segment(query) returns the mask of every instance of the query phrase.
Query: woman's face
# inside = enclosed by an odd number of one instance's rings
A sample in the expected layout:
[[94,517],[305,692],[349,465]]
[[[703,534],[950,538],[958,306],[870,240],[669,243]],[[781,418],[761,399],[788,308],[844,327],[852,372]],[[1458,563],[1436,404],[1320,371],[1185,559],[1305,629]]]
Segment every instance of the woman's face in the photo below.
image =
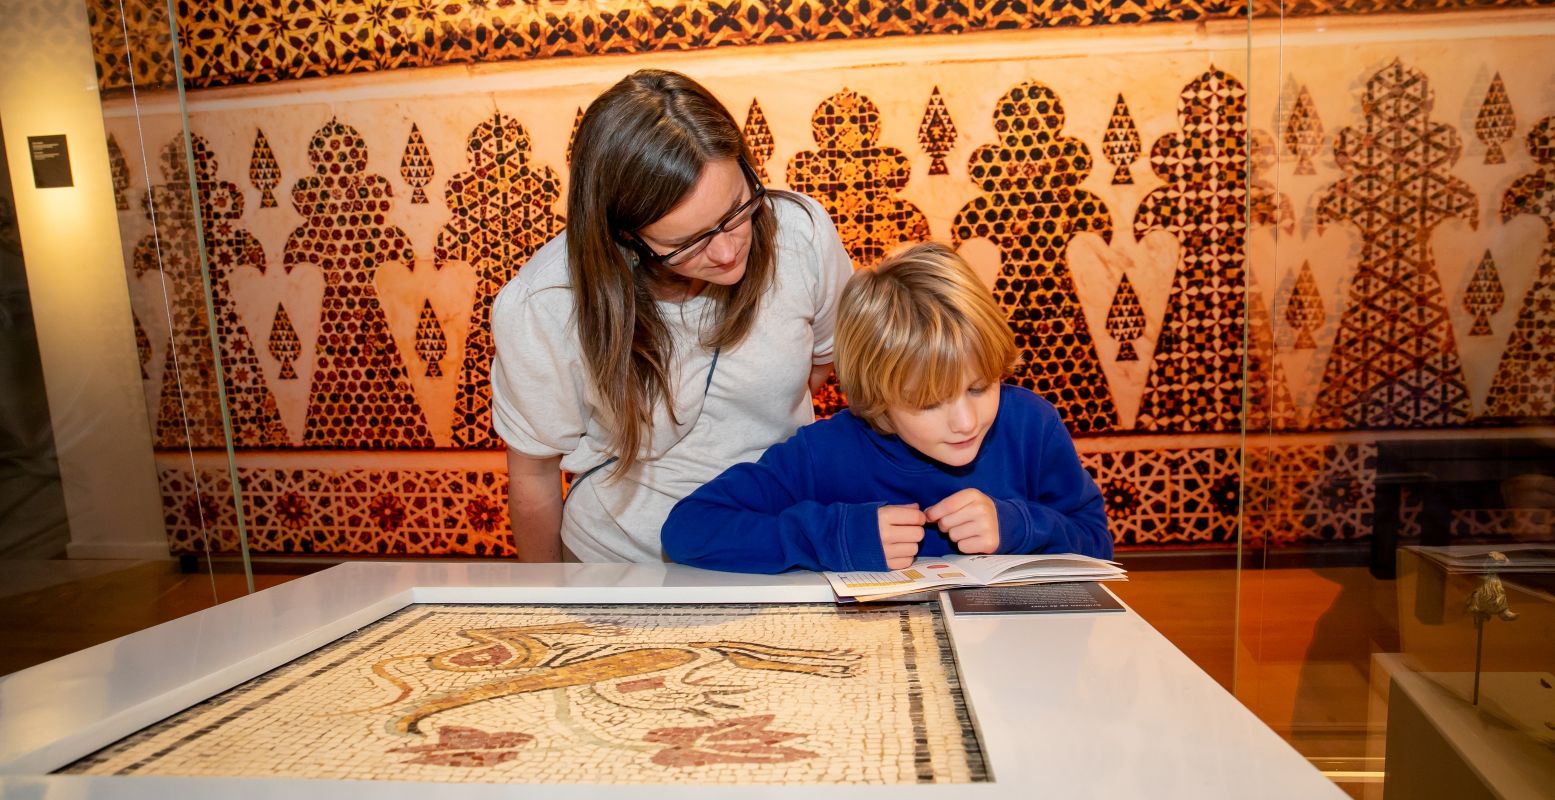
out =
[[[726,286],[735,284],[743,277],[750,248],[753,227],[747,205],[755,190],[736,159],[723,159],[708,162],[697,181],[682,202],[659,219],[637,231],[636,236],[654,253],[667,254],[722,226],[722,231],[711,236],[701,250],[682,263],[658,267],[690,281],[693,294],[701,288],[703,282]],[[731,216],[738,214],[738,224],[732,224]]]

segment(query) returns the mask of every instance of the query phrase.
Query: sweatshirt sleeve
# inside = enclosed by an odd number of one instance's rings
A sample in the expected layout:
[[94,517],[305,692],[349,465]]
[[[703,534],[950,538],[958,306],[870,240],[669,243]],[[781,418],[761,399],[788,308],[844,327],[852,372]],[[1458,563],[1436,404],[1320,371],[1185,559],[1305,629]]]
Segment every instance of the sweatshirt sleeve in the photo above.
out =
[[1055,411],[1042,417],[1041,451],[1029,468],[1035,470],[1031,483],[1036,485],[1034,496],[1018,499],[994,499],[1000,526],[1000,553],[1052,553],[1071,552],[1109,560],[1114,553],[1101,491],[1081,464],[1072,440]]
[[741,572],[776,573],[792,569],[827,570],[884,570],[886,565],[878,530],[877,503],[822,503],[814,500],[814,471],[806,436],[802,433],[768,449],[757,462],[737,464],[680,501],[669,514],[661,533],[664,556],[678,563],[710,569]]

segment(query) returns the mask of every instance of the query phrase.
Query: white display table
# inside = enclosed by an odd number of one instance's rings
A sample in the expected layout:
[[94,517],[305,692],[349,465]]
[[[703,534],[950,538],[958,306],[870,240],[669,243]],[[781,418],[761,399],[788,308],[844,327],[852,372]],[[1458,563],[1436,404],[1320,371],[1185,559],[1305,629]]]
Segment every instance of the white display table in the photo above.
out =
[[[414,603],[672,604],[829,602],[831,592],[817,575],[745,576],[667,565],[528,565],[493,563],[353,563],[326,570],[0,679],[0,796],[41,798],[290,797],[426,797],[511,797],[515,786],[496,784],[319,781],[265,778],[96,777],[46,774],[105,745]],[[885,786],[652,786],[546,785],[546,797],[879,797],[898,792],[945,797],[1339,798],[1343,793],[1132,610],[1124,613],[950,616],[945,621],[992,782],[976,784]]]

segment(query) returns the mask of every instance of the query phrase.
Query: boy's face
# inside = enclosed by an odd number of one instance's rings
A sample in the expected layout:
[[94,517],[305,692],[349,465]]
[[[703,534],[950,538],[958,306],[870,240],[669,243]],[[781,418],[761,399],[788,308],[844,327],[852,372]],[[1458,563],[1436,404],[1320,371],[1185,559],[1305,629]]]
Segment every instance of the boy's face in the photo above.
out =
[[984,437],[997,416],[1000,395],[998,383],[977,378],[967,381],[960,392],[936,406],[920,409],[891,405],[886,408],[886,417],[897,434],[904,442],[925,455],[949,466],[959,467],[968,464],[977,456]]

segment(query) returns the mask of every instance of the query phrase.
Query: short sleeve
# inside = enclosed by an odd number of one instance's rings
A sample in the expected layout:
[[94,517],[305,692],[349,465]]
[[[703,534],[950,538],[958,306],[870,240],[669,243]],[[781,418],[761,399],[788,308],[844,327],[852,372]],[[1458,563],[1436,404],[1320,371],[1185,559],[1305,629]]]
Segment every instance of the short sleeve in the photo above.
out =
[[853,272],[853,264],[830,217],[820,204],[807,197],[803,201],[809,224],[803,250],[812,262],[811,285],[815,306],[813,325],[814,339],[812,362],[818,365],[834,362],[834,342],[837,307],[843,289]]
[[540,458],[569,454],[576,449],[587,427],[588,417],[585,395],[585,372],[570,320],[570,289],[556,286],[533,290],[514,281],[499,293],[490,316],[495,355],[491,368],[492,418],[495,430],[511,449],[524,455]]

